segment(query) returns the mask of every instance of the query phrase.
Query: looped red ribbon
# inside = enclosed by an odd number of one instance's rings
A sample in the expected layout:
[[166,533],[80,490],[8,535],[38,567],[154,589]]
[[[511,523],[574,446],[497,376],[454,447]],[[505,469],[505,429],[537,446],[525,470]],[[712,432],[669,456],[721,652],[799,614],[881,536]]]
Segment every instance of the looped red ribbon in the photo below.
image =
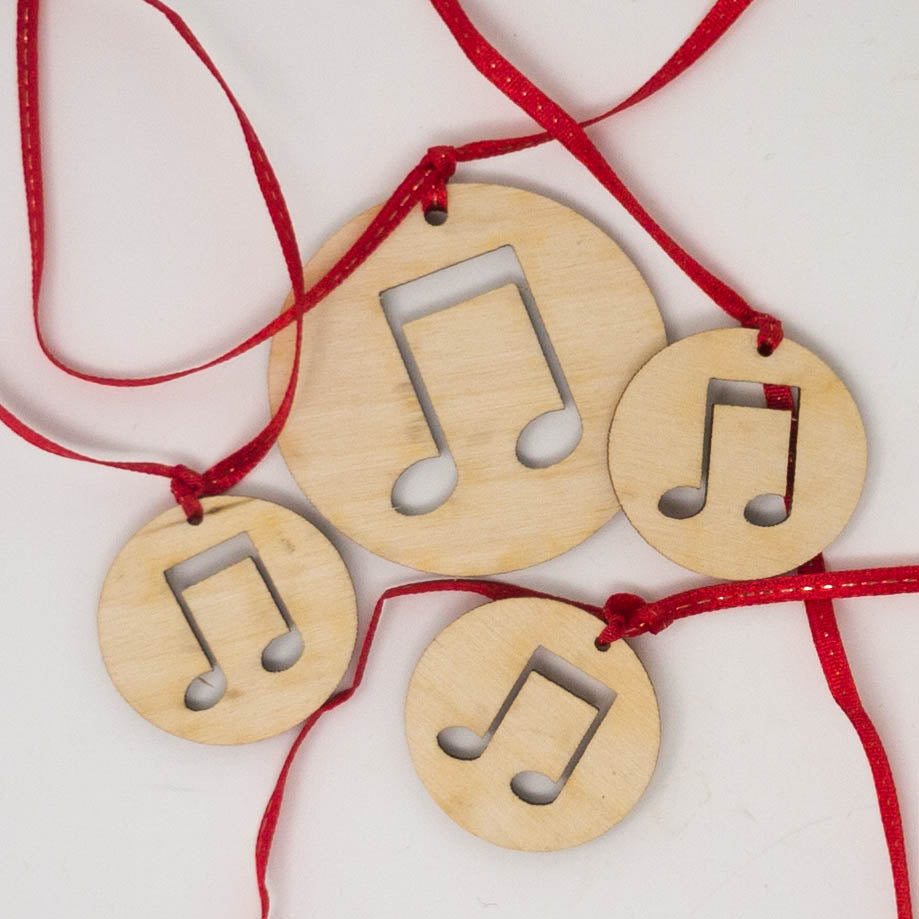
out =
[[716,611],[796,601],[805,603],[823,669],[835,699],[854,725],[871,764],[894,877],[898,919],[912,919],[908,869],[898,799],[889,763],[877,733],[860,702],[832,614],[832,599],[919,593],[919,565],[827,572],[819,555],[798,573],[775,578],[717,584],[683,592],[647,604],[638,594],[614,593],[602,607],[502,582],[468,579],[442,579],[398,585],[385,591],[376,603],[360,650],[353,680],[308,717],[291,745],[263,815],[255,846],[256,873],[263,919],[269,919],[270,900],[266,879],[270,855],[291,768],[306,737],[322,716],[347,702],[361,686],[384,607],[392,599],[413,595],[452,592],[474,593],[491,600],[514,598],[552,599],[575,606],[607,623],[597,639],[597,645],[647,633],[658,633],[676,620]]
[[[44,258],[44,216],[38,81],[38,24],[40,0],[18,0],[17,54],[22,154],[32,258],[32,308],[35,331],[42,351],[60,370],[87,382],[116,387],[152,386],[199,372],[243,354],[293,323],[297,326],[296,354],[285,395],[273,417],[251,440],[203,475],[226,490],[238,483],[260,461],[275,442],[290,412],[301,346],[301,318],[362,264],[420,201],[431,223],[444,220],[447,202],[446,183],[458,163],[502,155],[556,140],[581,161],[679,266],[726,313],[741,322],[763,328],[759,344],[774,347],[781,341],[781,328],[773,318],[753,310],[738,293],[706,269],[666,233],[638,201],[584,133],[584,129],[645,100],[675,79],[710,49],[749,6],[752,0],[717,0],[695,30],[659,70],[624,101],[605,112],[578,124],[483,39],[455,0],[430,0],[474,64],[544,129],[541,133],[517,137],[475,141],[458,147],[434,146],[396,188],[365,232],[323,278],[304,291],[300,254],[286,203],[272,167],[252,125],[217,68],[182,18],[161,0],[141,0],[164,16],[219,84],[239,121],[255,174],[280,245],[293,290],[293,304],[244,341],[219,356],[192,367],[147,377],[127,378],[91,374],[69,366],[43,339],[40,320],[40,295]],[[175,466],[159,462],[107,461],[77,453],[43,436],[0,405],[0,422],[38,448],[71,459],[175,479]],[[188,501],[191,492],[180,476],[173,493]]]
[[774,352],[784,338],[783,326],[781,320],[770,314],[754,310],[751,315],[742,321],[742,325],[746,328],[758,328],[757,349],[762,356],[769,356]]
[[170,485],[173,496],[186,515],[189,523],[198,524],[203,520],[203,509],[199,499],[208,493],[207,484],[203,475],[184,465],[180,464],[174,467]]
[[[431,222],[442,221],[446,216],[448,202],[447,195],[447,183],[454,173],[457,165],[457,149],[448,145],[437,145],[428,149],[423,161],[431,170],[434,180],[425,186],[420,202],[425,215]],[[434,211],[441,213],[436,219],[431,215]]]
[[610,596],[602,608],[600,617],[607,623],[597,637],[595,643],[599,650],[605,650],[614,642],[624,638],[635,638],[647,633],[658,634],[675,622],[675,617],[666,603],[649,603],[639,596],[629,593],[616,593]]
[[601,611],[601,616],[607,624],[597,637],[595,644],[599,649],[604,650],[614,642],[625,637],[635,637],[645,631],[651,630],[651,625],[645,614],[648,607],[647,602],[639,596],[629,593],[615,593],[608,598]]

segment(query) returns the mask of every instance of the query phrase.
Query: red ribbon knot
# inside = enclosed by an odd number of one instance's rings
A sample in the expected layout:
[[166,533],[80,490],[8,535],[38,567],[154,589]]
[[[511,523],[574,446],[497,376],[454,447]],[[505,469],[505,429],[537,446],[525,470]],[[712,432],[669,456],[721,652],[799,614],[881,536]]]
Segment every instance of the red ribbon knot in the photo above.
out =
[[454,147],[447,145],[438,145],[429,148],[422,162],[429,168],[429,180],[422,192],[421,203],[425,217],[432,225],[441,225],[447,218],[447,183],[455,172],[457,161],[457,153]]
[[608,598],[602,609],[602,617],[606,623],[595,643],[599,649],[605,650],[614,642],[624,637],[633,637],[651,629],[651,623],[645,614],[649,606],[642,597],[628,593],[615,593]]
[[758,328],[757,349],[762,356],[770,356],[776,349],[784,338],[783,326],[781,320],[768,313],[755,311],[742,323],[745,328]]
[[173,495],[185,514],[189,523],[197,525],[203,520],[203,509],[199,499],[206,493],[206,483],[204,477],[199,473],[183,464],[173,467],[171,481],[171,490]]

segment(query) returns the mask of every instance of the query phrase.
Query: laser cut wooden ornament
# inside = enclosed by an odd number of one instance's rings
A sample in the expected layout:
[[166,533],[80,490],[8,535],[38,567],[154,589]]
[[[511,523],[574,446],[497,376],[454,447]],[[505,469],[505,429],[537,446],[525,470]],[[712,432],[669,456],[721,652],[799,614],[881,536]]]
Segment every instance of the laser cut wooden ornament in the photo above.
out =
[[131,538],[116,558],[104,583],[98,614],[99,635],[104,663],[119,692],[142,716],[168,732],[196,741],[218,744],[247,743],[280,733],[306,718],[333,692],[348,666],[356,638],[356,601],[347,571],[335,548],[315,527],[299,515],[271,502],[239,497],[223,496],[203,499],[204,516],[200,526],[191,526],[178,506],[154,519]]
[[[609,438],[609,463],[614,487],[627,517],[648,543],[672,560],[692,570],[718,578],[739,579],[767,577],[791,570],[824,550],[841,532],[858,503],[866,474],[867,444],[858,408],[841,380],[811,352],[786,338],[768,358],[756,352],[756,330],[728,329],[705,332],[677,342],[650,359],[629,385],[617,407]],[[730,390],[739,382],[790,387],[798,394],[794,411],[739,404]],[[757,505],[767,499],[780,512],[764,520],[757,519]],[[792,500],[786,517],[783,499],[787,490]]]
[[[618,508],[607,471],[606,438],[615,403],[634,372],[665,343],[663,324],[649,289],[629,259],[605,233],[569,208],[533,193],[504,186],[450,184],[447,223],[432,227],[417,208],[361,267],[305,318],[303,359],[294,407],[279,442],[287,464],[305,493],[337,528],[380,556],[423,570],[460,575],[503,572],[539,563],[572,547],[597,530]],[[377,212],[371,208],[335,234],[305,268],[307,283],[317,280],[343,254]],[[292,327],[274,338],[270,369],[271,400],[276,407],[285,387],[293,351]],[[451,269],[438,279],[425,276],[473,259],[486,277],[471,287]],[[401,285],[410,302],[400,313],[393,304],[393,289]],[[431,486],[422,500],[413,497],[422,478]]]
[[652,685],[638,658],[624,641],[614,642],[605,653],[594,646],[599,620],[574,606],[554,600],[529,598],[499,600],[474,609],[443,630],[423,654],[411,678],[405,710],[407,740],[415,769],[430,794],[454,821],[479,837],[505,847],[530,851],[556,850],[581,844],[607,831],[633,808],[648,784],[656,764],[660,738],[659,712]]

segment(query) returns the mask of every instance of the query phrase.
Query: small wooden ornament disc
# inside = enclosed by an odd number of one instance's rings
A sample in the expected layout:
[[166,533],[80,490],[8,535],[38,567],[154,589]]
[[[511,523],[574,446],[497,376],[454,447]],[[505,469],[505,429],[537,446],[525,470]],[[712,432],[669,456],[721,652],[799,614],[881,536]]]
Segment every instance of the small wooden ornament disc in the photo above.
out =
[[[556,850],[581,844],[605,832],[630,811],[646,788],[656,764],[660,738],[659,712],[652,685],[638,658],[625,642],[617,641],[605,653],[594,646],[600,623],[595,617],[571,605],[551,600],[529,598],[495,601],[472,610],[442,631],[423,654],[411,678],[405,709],[407,740],[416,771],[431,795],[453,820],[479,837],[505,847],[530,851]],[[551,803],[531,803],[515,791],[520,774],[536,772],[557,786]],[[444,751],[441,731],[458,728],[485,745],[476,758],[463,759]],[[606,696],[606,709],[596,707],[584,690],[573,691],[557,669],[559,660],[580,679],[599,687]]]
[[[857,406],[841,380],[811,352],[786,338],[768,358],[756,352],[756,330],[735,329],[705,332],[674,343],[651,359],[634,377],[617,407],[609,438],[609,462],[614,487],[627,517],[647,542],[667,557],[694,571],[722,579],[764,578],[791,570],[824,550],[842,530],[858,503],[866,474],[867,442]],[[698,488],[703,481],[703,453],[709,385],[711,380],[774,384],[799,388],[798,429],[792,434],[790,411],[715,402],[710,417],[710,457],[704,505],[695,515],[680,519],[666,516],[658,507],[663,494],[678,486]],[[764,527],[747,521],[744,505],[758,494],[785,495],[791,442],[795,456],[791,511],[785,521]]]
[[[131,538],[116,558],[104,583],[98,614],[99,636],[105,665],[118,690],[142,716],[164,730],[195,741],[218,744],[245,743],[272,736],[302,721],[330,696],[347,669],[356,639],[356,601],[347,570],[332,544],[308,520],[274,503],[247,498],[225,496],[203,499],[204,516],[200,526],[189,525],[178,506],[154,519]],[[185,703],[186,689],[196,676],[209,672],[210,663],[185,616],[166,574],[200,553],[233,539],[234,546],[248,536],[254,551],[243,549],[241,559],[212,572],[204,569],[190,586],[179,592],[227,681],[224,696],[207,710],[191,710]],[[272,673],[262,665],[262,650],[274,639],[288,637],[298,629],[304,650],[292,666]],[[288,629],[272,589],[288,613],[294,629]]]
[[[447,223],[432,227],[417,207],[367,261],[305,317],[303,358],[294,407],[279,441],[284,458],[305,493],[338,529],[379,555],[418,569],[460,575],[502,572],[535,564],[569,549],[593,533],[618,510],[606,465],[606,439],[614,405],[634,372],[665,343],[663,324],[652,295],[631,261],[605,233],[569,208],[531,192],[503,186],[450,184]],[[517,460],[516,443],[522,429],[541,413],[561,409],[563,401],[517,283],[506,277],[472,291],[463,290],[402,323],[404,343],[426,388],[456,467],[457,485],[441,505],[411,515],[393,509],[393,488],[399,476],[415,462],[440,453],[399,346],[380,295],[398,286],[507,246],[513,249],[579,413],[583,433],[574,451],[561,460],[535,469]],[[334,234],[304,269],[307,285],[321,278],[378,213],[374,207]],[[276,408],[285,390],[293,353],[294,331],[291,326],[274,339],[270,367],[271,399]]]

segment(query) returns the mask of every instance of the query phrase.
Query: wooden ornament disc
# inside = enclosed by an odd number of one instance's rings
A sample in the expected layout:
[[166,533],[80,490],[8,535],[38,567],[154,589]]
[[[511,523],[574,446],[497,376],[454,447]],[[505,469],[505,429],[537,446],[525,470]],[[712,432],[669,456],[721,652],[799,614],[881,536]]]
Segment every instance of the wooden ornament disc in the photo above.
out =
[[[630,811],[646,788],[656,764],[660,738],[659,712],[652,685],[638,658],[625,642],[619,640],[603,653],[594,646],[600,623],[595,617],[571,605],[551,600],[529,598],[499,600],[474,609],[443,630],[423,654],[410,681],[405,710],[407,739],[415,769],[430,794],[454,821],[479,837],[505,847],[530,851],[556,850],[581,844],[607,831]],[[445,728],[477,743],[475,758],[458,758]],[[534,787],[549,789],[543,798],[533,793],[534,784],[520,786],[521,773],[542,773],[542,780]]]
[[[663,325],[653,297],[632,262],[604,232],[569,208],[531,192],[503,186],[450,184],[448,220],[432,227],[417,207],[367,261],[305,317],[303,358],[294,406],[279,442],[284,458],[303,491],[338,529],[375,553],[417,569],[460,575],[502,572],[535,564],[564,552],[591,535],[618,510],[606,467],[606,439],[613,408],[632,374],[665,343]],[[380,295],[402,284],[511,246],[570,392],[582,426],[581,440],[566,458],[533,468],[517,459],[517,438],[532,419],[565,405],[524,299],[520,277],[492,276],[482,285],[441,292],[393,328]],[[419,460],[438,456],[453,463],[457,486],[439,506],[412,515],[394,509],[393,488],[403,472]],[[304,269],[308,285],[321,278],[378,213],[374,207],[337,232]],[[286,386],[294,348],[293,326],[274,338],[270,367],[271,399],[277,407]],[[408,360],[425,387],[449,452],[445,458],[420,402]]]
[[[246,743],[275,735],[305,719],[332,693],[347,669],[356,639],[356,601],[347,570],[332,544],[308,520],[274,503],[249,498],[222,496],[202,500],[204,515],[201,525],[190,525],[179,507],[160,515],[136,533],[115,559],[103,587],[98,614],[99,638],[106,667],[119,692],[145,718],[166,731],[195,741],[218,744]],[[225,693],[210,709],[193,710],[186,705],[186,692],[198,675],[207,674],[211,665],[181,606],[179,596],[226,679]],[[262,651],[275,639],[274,649],[296,641],[296,631],[302,639],[302,652],[294,664],[274,672],[263,666]],[[211,674],[194,688],[206,690],[215,682]],[[288,628],[282,608],[287,612],[292,628]],[[189,586],[178,587],[180,576]]]
[[[610,432],[609,458],[612,481],[626,515],[645,540],[664,555],[691,570],[719,578],[738,579],[766,577],[789,571],[818,554],[837,537],[854,511],[864,483],[867,461],[866,436],[856,404],[840,379],[811,352],[786,338],[768,358],[757,353],[755,329],[711,330],[674,343],[651,359],[637,374],[620,400]],[[796,387],[799,393],[797,426],[792,426],[791,411],[737,404],[730,399],[712,399],[709,394],[710,380],[734,387],[738,382]],[[745,517],[746,503],[758,495],[785,496],[790,453],[795,454],[791,510],[784,522],[758,526]],[[699,512],[682,519],[667,516],[658,506],[663,496],[676,487],[696,491],[705,501]],[[708,475],[703,475],[705,442],[709,445]]]

